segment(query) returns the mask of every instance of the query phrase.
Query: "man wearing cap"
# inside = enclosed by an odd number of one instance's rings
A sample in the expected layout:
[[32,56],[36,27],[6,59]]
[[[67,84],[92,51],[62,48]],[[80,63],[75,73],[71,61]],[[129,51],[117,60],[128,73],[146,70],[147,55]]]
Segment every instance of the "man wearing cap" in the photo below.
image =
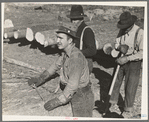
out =
[[57,71],[60,70],[60,77],[61,85],[63,85],[64,89],[62,89],[62,93],[53,99],[45,103],[44,108],[48,111],[50,111],[56,108],[69,102],[71,102],[73,115],[75,117],[91,117],[94,103],[94,98],[93,94],[91,90],[91,86],[89,82],[89,73],[88,64],[86,59],[79,49],[75,47],[74,40],[75,38],[79,38],[76,35],[76,30],[75,26],[71,23],[66,23],[68,24],[63,23],[63,24],[56,33],[57,33],[57,45],[58,47],[62,52],[61,56],[51,65],[49,69],[46,70],[36,78],[31,78],[28,82],[29,85],[33,85],[37,87],[43,84],[47,78],[48,79],[51,76]]
[[84,21],[84,17],[86,17],[86,16],[83,11],[83,7],[80,5],[72,5],[70,15],[67,15],[68,18],[70,18],[71,22],[76,24],[78,28],[76,34],[79,38],[74,41],[75,42],[75,46],[80,49],[80,48],[82,45],[80,43],[81,35],[82,37],[83,45],[83,49],[82,47],[81,51],[87,59],[89,68],[89,73],[91,73],[93,68],[93,62],[92,57],[96,54],[97,50],[96,52],[95,38],[94,34],[91,28],[89,28],[89,27],[84,30],[84,34],[82,33],[84,28],[87,26]]
[[118,73],[118,74],[113,90],[110,100],[110,102],[113,105],[118,102],[119,93],[120,89],[124,76],[125,76],[125,92],[124,107],[123,105],[124,110],[123,115],[128,114],[133,110],[133,105],[135,98],[136,93],[139,81],[140,76],[141,62],[143,58],[143,29],[139,29],[139,26],[136,25],[135,22],[137,19],[138,18],[134,15],[131,15],[130,12],[125,12],[120,15],[120,20],[117,25],[117,26],[120,30],[118,35],[116,39],[115,48],[115,49],[123,54],[124,55],[118,58],[117,58],[116,62],[120,65],[120,69]]

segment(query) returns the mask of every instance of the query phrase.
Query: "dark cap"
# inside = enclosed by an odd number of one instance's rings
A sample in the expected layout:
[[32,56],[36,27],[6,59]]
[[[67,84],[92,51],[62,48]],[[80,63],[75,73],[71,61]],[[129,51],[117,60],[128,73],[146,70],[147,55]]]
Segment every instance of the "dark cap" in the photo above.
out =
[[58,33],[64,33],[69,35],[73,37],[74,38],[80,38],[76,36],[76,32],[77,28],[75,24],[71,23],[62,23],[59,27],[59,29],[55,32]]
[[134,24],[137,19],[137,18],[135,15],[131,15],[130,12],[125,12],[121,14],[120,16],[120,20],[117,24],[117,27],[121,29],[125,29],[130,27],[130,26]]
[[88,16],[86,15],[85,15],[83,11],[83,7],[80,5],[72,5],[70,15],[67,15],[68,18],[73,19],[77,19],[82,18]]

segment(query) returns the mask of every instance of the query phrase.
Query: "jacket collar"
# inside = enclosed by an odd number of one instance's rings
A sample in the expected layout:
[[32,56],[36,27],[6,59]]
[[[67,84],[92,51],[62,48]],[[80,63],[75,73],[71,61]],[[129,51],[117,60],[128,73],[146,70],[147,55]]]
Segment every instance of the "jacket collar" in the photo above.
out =
[[135,25],[131,28],[132,29],[127,32],[130,33],[136,30],[137,29],[137,25],[133,24]]
[[83,30],[84,27],[87,26],[84,21],[85,20],[81,21],[80,25],[79,25],[77,30]]
[[68,52],[65,52],[68,57],[70,57],[71,54],[75,46],[75,44],[71,45],[67,51]]

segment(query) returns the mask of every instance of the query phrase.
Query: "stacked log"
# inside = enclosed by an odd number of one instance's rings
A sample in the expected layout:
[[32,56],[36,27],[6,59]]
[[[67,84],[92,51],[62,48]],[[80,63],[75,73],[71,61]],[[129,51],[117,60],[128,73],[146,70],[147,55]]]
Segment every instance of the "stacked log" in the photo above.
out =
[[35,34],[38,32],[45,31],[53,29],[53,25],[47,24],[43,24],[45,25],[37,25],[30,27],[27,28],[26,35],[26,39],[29,41],[33,41],[35,38]]
[[[14,37],[14,34],[16,38],[17,37],[16,39],[20,37],[25,37],[26,33],[25,35],[24,30],[22,34],[22,28],[24,27],[20,26],[14,26],[13,22],[11,21],[13,20],[7,19],[4,21],[4,38],[7,39]],[[17,33],[19,34],[16,34]]]
[[14,38],[17,39],[18,39],[26,37],[26,29],[20,29],[14,32]]
[[38,32],[35,34],[35,38],[37,41],[38,42],[42,45],[46,46],[45,47],[50,45],[54,45],[58,43],[57,42],[55,38],[56,32],[55,34],[55,30],[47,30],[49,31],[44,31]]
[[15,37],[13,38],[17,39],[26,37],[26,29],[21,27],[12,27],[10,28],[4,28],[4,38],[7,39]]
[[14,32],[17,31],[14,27],[9,27],[11,28],[4,28],[4,37],[5,39],[12,38],[14,36]]
[[[5,16],[4,19],[5,19],[4,24],[4,38],[10,38],[14,37],[14,34],[13,34],[15,31],[15,36],[16,40],[18,38],[22,38],[27,37],[29,36],[26,36],[24,28],[25,29],[27,30],[25,31],[31,33],[28,35],[31,35],[35,36],[34,32],[34,28],[35,28],[35,32],[36,32],[40,30],[36,28],[40,28],[41,29],[40,31],[49,30],[45,28],[49,28],[47,20],[40,22],[41,23],[37,22],[36,23],[33,21],[36,21],[32,18],[30,18],[25,15],[23,16],[19,16],[17,15],[13,16],[9,15],[11,16]],[[34,40],[34,37],[30,36],[28,37],[30,38],[26,40],[30,41]],[[43,29],[44,28],[46,29]]]
[[14,32],[7,32],[9,33],[4,33],[4,38],[6,39],[14,37]]
[[7,18],[4,22],[4,28],[10,28],[14,27],[12,20],[8,19]]

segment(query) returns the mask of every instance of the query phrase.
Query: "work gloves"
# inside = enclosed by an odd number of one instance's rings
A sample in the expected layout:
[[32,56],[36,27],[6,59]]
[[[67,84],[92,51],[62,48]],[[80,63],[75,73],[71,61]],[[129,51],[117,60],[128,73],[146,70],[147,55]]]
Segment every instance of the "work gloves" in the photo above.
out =
[[34,85],[37,87],[40,86],[44,81],[45,83],[45,80],[49,77],[49,73],[46,69],[39,77],[33,77],[30,79],[28,81],[29,86]]
[[110,55],[112,50],[114,49],[111,47],[109,47],[107,48],[105,53],[108,55]]
[[[114,50],[116,49],[114,49],[113,48],[111,44],[109,43],[108,43],[104,45],[103,50],[105,54],[110,55],[110,54],[113,55],[110,53],[113,53],[113,49]],[[120,44],[116,50],[118,52],[118,51],[125,55],[127,52],[129,48],[129,46],[125,44],[122,44],[121,46]]]
[[[116,62],[121,65],[122,65],[128,62],[129,61],[127,57],[128,56],[123,56],[118,58],[117,57]],[[121,45],[116,49],[119,51],[124,55],[127,53],[129,46],[124,44],[125,45]]]
[[107,43],[103,46],[103,50],[105,54],[110,55],[112,50],[113,50],[111,43]]
[[62,105],[62,101],[61,103],[60,101],[57,97],[55,98],[51,100],[50,100],[44,104],[44,108],[48,111],[50,111]]
[[121,53],[125,55],[127,53],[129,46],[124,44],[119,46],[118,46],[117,50],[121,52]]
[[120,58],[116,59],[116,62],[121,65],[122,65],[128,62],[129,61],[127,57],[128,56],[124,56],[122,57],[118,57]]

